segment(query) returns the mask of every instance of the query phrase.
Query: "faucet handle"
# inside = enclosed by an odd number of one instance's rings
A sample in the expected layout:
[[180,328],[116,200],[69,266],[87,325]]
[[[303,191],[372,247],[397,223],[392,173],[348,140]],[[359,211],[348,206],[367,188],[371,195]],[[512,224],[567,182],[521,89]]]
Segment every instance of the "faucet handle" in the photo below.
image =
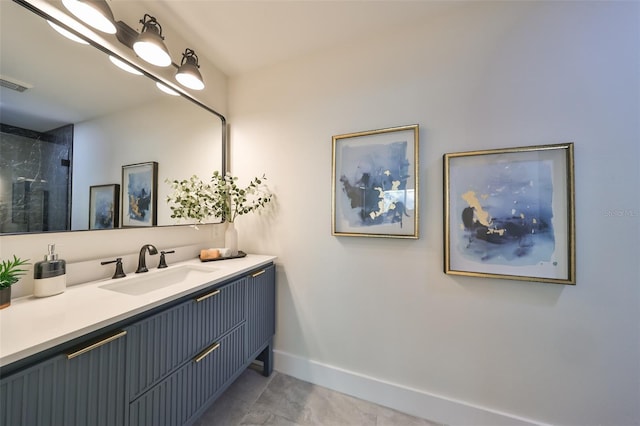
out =
[[165,255],[166,254],[170,254],[175,253],[175,250],[170,250],[172,251],[161,251],[160,260],[158,267],[160,269],[169,267],[168,266],[166,262]]
[[111,264],[112,263],[116,263],[116,267],[113,277],[112,275],[112,279],[125,277],[126,275],[123,270],[122,258],[117,258],[117,259],[109,261],[105,261],[101,262],[101,265]]

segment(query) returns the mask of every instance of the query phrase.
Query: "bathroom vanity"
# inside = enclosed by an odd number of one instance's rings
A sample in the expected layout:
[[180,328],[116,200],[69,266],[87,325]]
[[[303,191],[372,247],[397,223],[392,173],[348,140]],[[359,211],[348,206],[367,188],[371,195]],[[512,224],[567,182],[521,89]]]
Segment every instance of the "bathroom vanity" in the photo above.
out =
[[[10,308],[0,312],[2,377],[0,381],[0,425],[190,425],[256,359],[262,361],[264,376],[272,373],[272,346],[275,329],[275,267],[271,256],[249,255],[241,259],[202,263],[196,260],[149,272],[141,288],[138,277],[98,281],[71,287],[62,295],[41,299],[28,297],[15,300]],[[185,274],[184,279],[153,290],[149,282],[165,282],[162,273],[172,271],[199,271]],[[110,286],[119,281],[118,287]]]

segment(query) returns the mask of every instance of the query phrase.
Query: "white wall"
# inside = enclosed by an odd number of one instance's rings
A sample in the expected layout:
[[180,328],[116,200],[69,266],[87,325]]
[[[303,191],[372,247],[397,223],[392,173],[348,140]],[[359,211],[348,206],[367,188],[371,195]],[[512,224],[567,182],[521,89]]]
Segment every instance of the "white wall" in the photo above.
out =
[[[276,366],[278,370],[449,424],[514,424],[520,421],[573,425],[640,425],[640,276],[638,240],[640,233],[639,167],[640,159],[640,4],[636,2],[539,2],[465,2],[416,26],[392,29],[376,38],[356,41],[231,80],[229,93],[233,173],[245,179],[266,172],[279,204],[273,217],[241,217],[237,223],[242,248],[279,255]],[[577,249],[577,287],[443,275],[442,155],[448,152],[557,143],[575,141]],[[331,236],[331,135],[415,123],[420,124],[420,239],[415,241]]]
[[[158,203],[157,207],[158,225],[166,225],[189,222],[170,218],[171,211],[166,199],[173,189],[164,180],[187,179],[194,174],[207,181],[213,171],[221,169],[222,156],[221,121],[208,111],[189,102],[177,102],[173,96],[149,105],[144,105],[74,125],[74,148],[72,229],[88,229],[89,205],[89,187],[93,185],[122,184],[122,165],[154,161],[158,163]],[[156,125],[159,119],[162,125]]]

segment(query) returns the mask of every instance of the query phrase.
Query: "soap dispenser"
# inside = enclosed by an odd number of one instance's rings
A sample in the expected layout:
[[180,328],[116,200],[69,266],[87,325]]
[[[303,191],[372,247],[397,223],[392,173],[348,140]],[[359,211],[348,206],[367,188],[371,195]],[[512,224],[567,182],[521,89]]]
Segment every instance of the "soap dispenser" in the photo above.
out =
[[56,295],[65,291],[66,287],[66,264],[65,260],[58,259],[58,256],[55,252],[55,244],[48,244],[48,253],[42,261],[36,263],[34,269],[34,296],[39,297],[44,297]]

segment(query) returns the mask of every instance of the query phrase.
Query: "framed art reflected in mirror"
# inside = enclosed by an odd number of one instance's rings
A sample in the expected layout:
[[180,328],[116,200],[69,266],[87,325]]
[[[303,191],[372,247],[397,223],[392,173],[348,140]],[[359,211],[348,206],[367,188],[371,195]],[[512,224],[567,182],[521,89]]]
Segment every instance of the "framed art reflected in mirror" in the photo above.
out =
[[119,227],[120,207],[120,184],[110,184],[106,185],[96,185],[90,187],[89,229],[113,229]]
[[157,210],[158,162],[148,162],[122,166],[122,227],[144,227],[155,226],[157,223]]

